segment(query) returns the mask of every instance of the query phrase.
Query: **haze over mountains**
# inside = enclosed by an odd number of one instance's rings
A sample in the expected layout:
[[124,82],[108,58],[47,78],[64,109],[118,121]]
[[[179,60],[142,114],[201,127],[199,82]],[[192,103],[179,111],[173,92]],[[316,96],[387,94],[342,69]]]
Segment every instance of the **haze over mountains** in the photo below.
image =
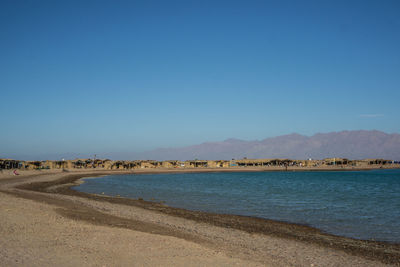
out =
[[213,160],[224,159],[224,160],[248,158],[262,158],[321,159],[331,157],[342,157],[352,159],[379,158],[396,160],[400,160],[400,133],[389,134],[374,130],[372,131],[361,130],[357,131],[347,131],[324,133],[319,133],[312,136],[306,136],[294,133],[292,134],[252,141],[248,141],[231,138],[220,142],[207,142],[195,145],[177,148],[161,148],[150,151],[139,153],[133,150],[129,152],[111,152],[101,153],[100,151],[91,153],[67,153],[28,155],[4,155],[0,154],[0,158],[10,158],[22,160],[53,160],[83,158],[93,158],[95,153],[100,158],[107,158],[115,160],[182,160],[205,159]]
[[372,131],[360,130],[358,131],[346,131],[326,133],[319,133],[310,137],[294,133],[295,134],[286,135],[264,139],[259,141],[247,141],[236,139],[230,139],[220,142],[206,142],[201,144],[179,148],[162,148],[136,155],[135,158],[145,159],[164,160],[208,159],[212,160],[223,159],[229,160],[233,158],[240,159],[244,157],[251,158],[277,158],[306,159],[310,158],[317,159],[321,159],[331,157],[343,157],[353,159],[376,158],[383,158],[387,159],[400,160],[400,133],[389,134],[379,131],[374,130]]

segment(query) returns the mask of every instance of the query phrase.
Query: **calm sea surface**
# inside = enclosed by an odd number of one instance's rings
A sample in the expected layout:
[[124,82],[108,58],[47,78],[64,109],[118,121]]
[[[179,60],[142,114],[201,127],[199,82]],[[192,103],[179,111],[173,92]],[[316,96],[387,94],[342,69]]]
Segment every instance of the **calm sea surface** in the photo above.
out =
[[251,216],[309,225],[333,234],[361,239],[370,239],[400,243],[400,170],[379,170],[375,171],[315,172],[270,172],[254,173],[250,172],[226,173],[154,174],[132,175],[115,175],[93,179],[86,179],[84,184],[74,187],[75,190],[92,193],[111,195],[118,195],[131,198],[140,198],[153,201],[165,201],[167,205],[186,209]]

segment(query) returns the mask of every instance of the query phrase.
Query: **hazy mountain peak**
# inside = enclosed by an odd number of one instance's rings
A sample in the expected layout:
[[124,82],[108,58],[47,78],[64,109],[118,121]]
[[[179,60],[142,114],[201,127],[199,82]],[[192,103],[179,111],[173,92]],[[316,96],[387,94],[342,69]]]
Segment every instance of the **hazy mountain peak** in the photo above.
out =
[[225,140],[222,142],[229,143],[237,143],[246,142],[246,141],[234,138],[229,138]]
[[234,138],[230,138],[219,142],[206,142],[201,144],[181,148],[159,149],[136,155],[136,158],[150,158],[158,160],[175,159],[184,160],[197,158],[200,159],[227,159],[248,157],[249,158],[281,158],[304,159],[310,158],[321,159],[329,157],[342,157],[354,159],[371,158],[380,158],[400,160],[400,134],[389,134],[375,130],[370,131],[364,130],[358,130],[356,131],[344,131],[325,133],[318,133],[310,137],[294,133],[275,137],[267,138],[261,141],[247,141]]

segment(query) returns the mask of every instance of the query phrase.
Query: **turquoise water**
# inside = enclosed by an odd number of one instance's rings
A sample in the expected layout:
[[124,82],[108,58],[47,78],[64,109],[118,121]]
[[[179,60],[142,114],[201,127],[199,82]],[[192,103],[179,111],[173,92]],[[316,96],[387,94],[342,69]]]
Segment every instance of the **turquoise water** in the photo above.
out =
[[400,170],[379,170],[375,171],[305,172],[260,172],[167,174],[119,175],[114,175],[93,179],[86,179],[84,184],[74,187],[75,190],[99,194],[103,192],[107,195],[118,195],[131,198],[140,198],[153,201],[165,201],[167,205],[187,209],[229,214],[252,216],[308,225],[315,227],[329,233],[353,238],[386,241],[400,243]]

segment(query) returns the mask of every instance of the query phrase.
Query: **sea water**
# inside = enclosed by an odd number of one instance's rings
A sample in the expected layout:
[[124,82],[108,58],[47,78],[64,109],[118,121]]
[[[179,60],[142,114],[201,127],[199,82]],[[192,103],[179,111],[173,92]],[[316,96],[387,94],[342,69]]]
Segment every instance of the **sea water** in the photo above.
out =
[[91,193],[104,194],[112,196],[118,195],[130,198],[140,198],[151,201],[163,201],[170,206],[193,210],[258,217],[312,226],[328,233],[359,239],[385,241],[400,243],[400,170],[377,170],[373,171],[334,171],[324,172],[320,171],[300,172],[258,172],[202,173],[158,174],[144,174],[114,175],[93,179],[86,179],[84,184],[74,187],[75,190]]

